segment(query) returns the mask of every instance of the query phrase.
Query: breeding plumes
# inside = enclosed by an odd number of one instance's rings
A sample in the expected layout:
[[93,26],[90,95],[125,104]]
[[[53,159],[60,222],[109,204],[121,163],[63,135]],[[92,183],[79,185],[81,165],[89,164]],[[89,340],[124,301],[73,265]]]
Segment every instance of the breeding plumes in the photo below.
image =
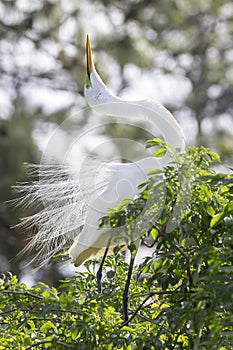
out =
[[[28,248],[38,249],[38,257],[42,257],[43,263],[55,253],[73,242],[68,251],[74,265],[78,266],[90,257],[103,255],[106,248],[110,248],[117,242],[111,242],[111,227],[105,227],[99,230],[99,221],[107,212],[109,208],[115,208],[124,198],[133,198],[138,192],[138,185],[146,180],[148,171],[155,168],[163,168],[171,160],[168,151],[163,158],[150,157],[142,159],[136,162],[124,164],[111,162],[103,162],[87,158],[78,171],[67,166],[51,165],[43,165],[39,168],[32,166],[31,171],[39,171],[40,180],[31,184],[27,184],[19,189],[24,195],[21,202],[26,205],[42,205],[38,212],[30,217],[23,219],[23,224],[29,227],[37,226],[37,231],[30,242]],[[166,142],[183,152],[185,148],[184,138],[181,128],[168,110],[156,102],[148,100],[132,101],[124,100],[112,94],[105,85],[96,71],[94,65],[89,37],[87,36],[86,52],[87,62],[87,76],[84,90],[86,101],[92,109],[102,114],[119,118],[124,117],[130,118],[134,117],[143,118],[154,125],[160,132]],[[124,295],[125,319],[128,319],[127,305],[128,292],[127,287]],[[100,280],[102,275],[100,270],[98,279],[99,291],[101,291]],[[130,280],[133,264],[132,259],[128,279]],[[120,236],[117,243],[121,243]],[[123,237],[121,242],[125,244]]]

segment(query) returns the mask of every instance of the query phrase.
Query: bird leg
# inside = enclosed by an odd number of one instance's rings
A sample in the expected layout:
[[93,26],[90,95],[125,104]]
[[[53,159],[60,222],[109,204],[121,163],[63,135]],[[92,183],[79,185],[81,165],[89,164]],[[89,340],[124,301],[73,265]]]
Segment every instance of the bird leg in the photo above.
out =
[[101,282],[102,278],[102,271],[105,260],[111,243],[112,238],[112,234],[108,241],[106,247],[105,251],[103,256],[98,270],[96,276],[98,289],[98,293],[101,294],[102,292],[102,286]]
[[136,254],[134,253],[133,255],[131,252],[131,255],[129,267],[127,278],[123,295],[123,309],[125,322],[127,322],[129,317],[128,316],[128,310],[129,292],[129,288],[132,274],[134,262]]

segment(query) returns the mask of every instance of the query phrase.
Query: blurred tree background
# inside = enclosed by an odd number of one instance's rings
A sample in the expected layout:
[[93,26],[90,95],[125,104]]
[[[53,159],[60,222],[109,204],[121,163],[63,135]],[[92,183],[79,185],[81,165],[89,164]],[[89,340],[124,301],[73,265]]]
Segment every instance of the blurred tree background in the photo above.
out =
[[[26,234],[20,228],[9,229],[26,213],[19,209],[12,209],[4,202],[13,197],[11,186],[17,182],[27,180],[23,162],[40,163],[41,151],[50,131],[52,131],[72,114],[77,113],[85,104],[83,97],[83,83],[85,79],[85,44],[86,32],[91,35],[95,56],[96,65],[105,82],[116,92],[122,96],[157,99],[172,111],[184,130],[188,143],[207,146],[220,153],[222,159],[226,165],[232,164],[233,134],[233,51],[232,44],[233,22],[233,5],[231,1],[209,0],[182,0],[157,2],[148,0],[107,1],[71,0],[23,0],[13,1],[2,0],[0,4],[0,103],[0,235],[0,266],[1,272],[11,271],[19,275],[24,273],[24,258],[17,260],[13,259],[25,244]],[[145,139],[146,135],[134,128],[126,129],[119,125],[113,128],[107,128],[104,132],[112,137],[125,136],[132,139]],[[88,113],[83,113],[75,120],[69,119],[65,132],[71,132],[84,127],[89,121]],[[50,283],[55,283],[60,275],[58,268],[52,265],[46,271],[41,271],[40,279]]]

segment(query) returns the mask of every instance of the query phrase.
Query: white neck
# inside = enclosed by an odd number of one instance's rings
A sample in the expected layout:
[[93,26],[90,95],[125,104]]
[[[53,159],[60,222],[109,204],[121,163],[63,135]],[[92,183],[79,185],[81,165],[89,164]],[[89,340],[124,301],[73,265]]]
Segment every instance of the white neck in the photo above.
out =
[[119,117],[139,117],[149,121],[159,130],[163,137],[165,141],[171,145],[175,148],[179,148],[182,153],[185,149],[184,136],[181,129],[179,125],[169,111],[159,104],[155,102],[147,100],[133,101],[126,101],[112,95],[111,98],[111,102],[103,103],[91,107],[95,110],[110,116]]
[[[185,148],[184,136],[180,127],[170,112],[164,107],[158,103],[149,100],[131,101],[124,100],[114,95],[110,92],[94,69],[91,75],[91,80],[94,88],[85,89],[85,94],[87,101],[93,109],[106,115],[117,117],[124,117],[128,118],[135,117],[139,117],[145,120],[149,120],[160,132],[166,142],[174,148],[179,148],[181,152],[184,152]],[[171,159],[167,153],[164,158],[160,158],[160,163],[166,163]]]

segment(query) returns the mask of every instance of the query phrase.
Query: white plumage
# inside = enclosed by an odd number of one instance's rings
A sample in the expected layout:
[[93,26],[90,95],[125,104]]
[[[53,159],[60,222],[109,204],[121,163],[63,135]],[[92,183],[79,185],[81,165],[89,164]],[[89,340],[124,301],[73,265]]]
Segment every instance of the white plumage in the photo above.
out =
[[[138,185],[146,179],[148,171],[154,168],[162,168],[171,160],[168,153],[162,158],[149,157],[133,163],[126,164],[102,162],[87,158],[80,170],[75,170],[71,167],[62,165],[54,165],[30,166],[32,172],[39,171],[40,181],[17,187],[22,195],[21,204],[38,206],[38,212],[22,221],[23,225],[30,227],[37,226],[37,231],[28,244],[28,248],[35,248],[39,251],[36,258],[40,257],[44,264],[52,255],[73,242],[68,251],[75,265],[79,266],[84,261],[94,255],[101,255],[109,239],[111,232],[110,228],[99,229],[99,219],[105,215],[109,208],[116,207],[119,202],[126,198],[133,198],[138,192]],[[115,96],[108,90],[95,70],[89,39],[87,39],[87,79],[85,87],[85,97],[88,104],[96,111],[106,115],[117,117],[140,117],[155,125],[159,129],[165,140],[175,148],[179,148],[181,152],[184,151],[185,145],[182,130],[170,112],[158,103],[149,100],[133,101],[126,101]]]

